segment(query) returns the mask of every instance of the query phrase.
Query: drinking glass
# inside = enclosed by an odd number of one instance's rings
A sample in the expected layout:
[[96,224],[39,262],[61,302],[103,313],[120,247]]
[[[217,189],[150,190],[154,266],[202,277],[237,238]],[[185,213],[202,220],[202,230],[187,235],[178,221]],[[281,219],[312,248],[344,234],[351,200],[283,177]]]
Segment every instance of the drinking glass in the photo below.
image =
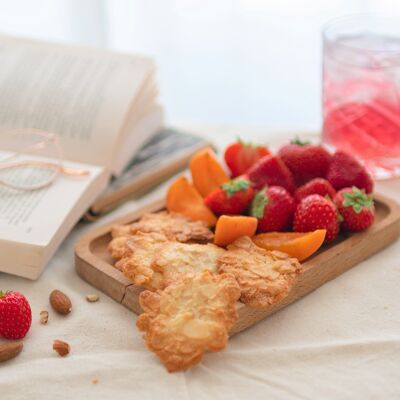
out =
[[400,21],[377,15],[361,14],[336,19],[327,24],[323,32],[323,142],[329,146],[342,149],[361,158],[377,178],[387,178],[400,175]]

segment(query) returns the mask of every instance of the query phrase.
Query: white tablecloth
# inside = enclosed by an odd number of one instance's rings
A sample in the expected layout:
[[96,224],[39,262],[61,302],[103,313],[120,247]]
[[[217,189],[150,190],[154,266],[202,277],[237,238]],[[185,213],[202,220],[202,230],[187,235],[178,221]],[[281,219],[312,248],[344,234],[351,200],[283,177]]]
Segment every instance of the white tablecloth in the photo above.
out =
[[[33,313],[32,327],[26,339],[23,353],[14,360],[0,365],[0,397],[7,400],[28,399],[200,399],[400,399],[400,245],[399,241],[285,309],[231,339],[225,351],[206,355],[200,365],[184,373],[168,374],[156,357],[145,348],[140,334],[135,327],[136,316],[103,294],[98,303],[86,303],[85,295],[98,292],[79,278],[74,271],[73,250],[74,242],[94,225],[80,224],[68,237],[40,279],[36,283],[0,273],[0,288],[21,291],[30,301]],[[51,312],[48,325],[44,326],[39,323],[39,311],[49,309],[48,294],[56,288],[68,293],[73,303],[73,311],[68,317],[60,317]],[[262,130],[207,129],[206,133],[220,144],[240,133],[243,137],[266,138]],[[54,338],[70,342],[72,352],[67,358],[60,358],[51,350]],[[380,190],[395,197],[400,194],[400,181],[393,180],[378,184]],[[103,223],[138,206],[139,202],[130,202],[99,223]]]

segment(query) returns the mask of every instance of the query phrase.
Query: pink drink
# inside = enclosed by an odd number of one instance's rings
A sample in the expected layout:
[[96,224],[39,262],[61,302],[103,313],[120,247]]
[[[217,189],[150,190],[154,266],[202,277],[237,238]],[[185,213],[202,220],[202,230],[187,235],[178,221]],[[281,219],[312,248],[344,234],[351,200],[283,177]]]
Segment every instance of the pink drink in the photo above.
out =
[[363,159],[377,177],[384,178],[400,175],[400,22],[393,25],[393,21],[382,19],[367,15],[360,15],[340,19],[330,24],[324,32],[323,105],[323,141],[330,146],[345,150]]

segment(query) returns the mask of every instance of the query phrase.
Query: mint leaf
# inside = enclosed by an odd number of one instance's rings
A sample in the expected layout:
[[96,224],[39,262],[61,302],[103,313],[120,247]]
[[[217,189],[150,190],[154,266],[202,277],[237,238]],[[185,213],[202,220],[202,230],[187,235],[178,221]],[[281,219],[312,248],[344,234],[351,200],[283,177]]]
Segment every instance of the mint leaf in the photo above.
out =
[[246,179],[242,178],[236,178],[226,183],[221,186],[221,189],[225,191],[228,197],[229,198],[230,198],[236,193],[240,191],[243,191],[248,189],[250,185],[250,181]]

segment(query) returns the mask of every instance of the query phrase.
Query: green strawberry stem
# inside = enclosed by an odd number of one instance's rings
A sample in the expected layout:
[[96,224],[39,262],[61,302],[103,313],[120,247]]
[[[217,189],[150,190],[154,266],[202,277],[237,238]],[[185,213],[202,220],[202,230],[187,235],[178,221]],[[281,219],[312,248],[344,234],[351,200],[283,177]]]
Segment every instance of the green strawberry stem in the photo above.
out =
[[346,207],[352,207],[355,213],[358,214],[365,208],[371,209],[373,204],[373,199],[371,195],[366,194],[364,189],[361,190],[353,185],[352,192],[343,192],[343,199],[344,197],[343,205]]
[[4,297],[10,292],[8,291],[4,291],[4,293],[1,289],[0,291],[0,298]]
[[310,145],[311,143],[310,141],[306,140],[307,141],[302,141],[297,135],[294,140],[293,138],[290,143],[292,144],[296,144],[302,146]]
[[237,178],[221,185],[221,189],[225,191],[228,197],[229,198],[230,198],[236,193],[240,191],[246,190],[248,189],[250,185],[250,181],[246,179],[242,178]]
[[237,136],[237,142],[241,144],[245,147],[253,148],[255,149],[260,148],[265,146],[257,143],[249,142],[247,142],[240,138],[240,136]]
[[269,199],[266,193],[267,188],[265,186],[265,188],[258,192],[255,196],[251,206],[251,214],[252,216],[257,218],[261,218],[264,216],[264,212],[265,208],[268,204]]

